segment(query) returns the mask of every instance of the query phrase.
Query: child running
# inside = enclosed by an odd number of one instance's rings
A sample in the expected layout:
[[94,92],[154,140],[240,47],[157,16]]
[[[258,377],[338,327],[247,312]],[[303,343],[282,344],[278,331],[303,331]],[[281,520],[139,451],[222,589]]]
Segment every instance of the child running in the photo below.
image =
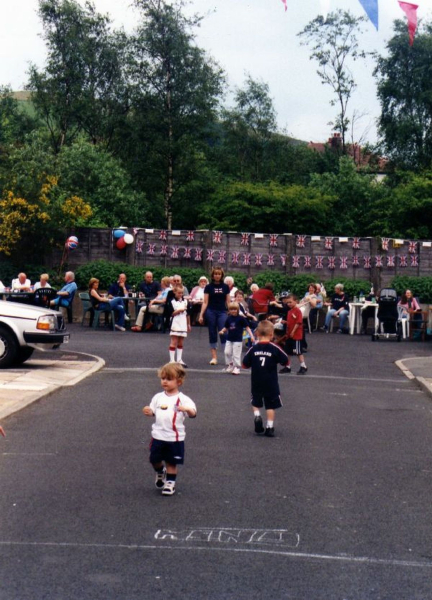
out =
[[[255,433],[260,434],[264,433],[268,437],[274,437],[274,428],[275,410],[282,406],[278,381],[277,368],[278,363],[284,366],[289,362],[288,357],[282,349],[272,342],[274,327],[269,321],[261,321],[256,331],[259,342],[249,350],[243,360],[243,368],[251,368],[252,398],[251,402],[254,414]],[[265,430],[259,408],[264,406],[266,410],[267,424]]]
[[243,334],[244,328],[248,333],[253,344],[254,340],[253,334],[248,324],[247,319],[239,314],[239,304],[236,302],[231,302],[228,306],[228,310],[229,314],[226,320],[224,328],[219,333],[221,336],[226,334],[225,356],[225,362],[226,366],[225,371],[234,375],[240,375],[241,359]]
[[303,327],[303,316],[301,311],[297,305],[297,299],[295,295],[289,294],[287,298],[287,302],[289,310],[286,319],[286,332],[287,338],[285,344],[285,352],[290,356],[296,354],[300,363],[300,368],[297,374],[302,375],[306,374],[307,368],[302,351]]
[[184,339],[191,330],[190,319],[188,312],[188,301],[183,298],[184,291],[183,286],[177,286],[173,288],[174,297],[171,301],[171,303],[173,310],[171,317],[169,354],[170,358],[170,362],[177,362],[185,368],[187,368],[186,364],[182,359]]
[[195,418],[197,413],[196,404],[179,390],[184,381],[186,373],[183,367],[177,363],[169,363],[158,369],[158,375],[161,380],[161,385],[164,391],[157,394],[152,398],[150,405],[143,408],[144,415],[157,418],[152,427],[152,438],[150,446],[150,461],[156,472],[155,484],[158,489],[162,489],[162,495],[171,496],[175,493],[175,488],[177,472],[177,464],[184,464],[185,417]]

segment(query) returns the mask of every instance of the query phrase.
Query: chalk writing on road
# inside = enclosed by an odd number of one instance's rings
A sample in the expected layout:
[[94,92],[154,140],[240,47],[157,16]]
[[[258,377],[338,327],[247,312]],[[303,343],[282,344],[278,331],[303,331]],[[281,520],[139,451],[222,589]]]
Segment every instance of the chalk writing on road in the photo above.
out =
[[171,541],[213,543],[247,545],[266,545],[295,548],[299,547],[300,539],[298,534],[290,532],[284,529],[259,529],[213,528],[194,528],[192,529],[160,529],[155,533],[154,538],[161,541]]

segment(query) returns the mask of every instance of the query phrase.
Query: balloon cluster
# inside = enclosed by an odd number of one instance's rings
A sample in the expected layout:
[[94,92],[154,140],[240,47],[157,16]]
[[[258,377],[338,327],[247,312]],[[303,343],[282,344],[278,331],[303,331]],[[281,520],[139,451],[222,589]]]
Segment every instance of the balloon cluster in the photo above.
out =
[[67,238],[65,245],[67,249],[72,250],[76,249],[78,246],[78,238],[75,236],[71,236]]
[[133,234],[125,233],[123,230],[119,229],[114,231],[113,235],[115,240],[116,240],[116,247],[120,250],[124,249],[126,246],[132,244],[134,240]]

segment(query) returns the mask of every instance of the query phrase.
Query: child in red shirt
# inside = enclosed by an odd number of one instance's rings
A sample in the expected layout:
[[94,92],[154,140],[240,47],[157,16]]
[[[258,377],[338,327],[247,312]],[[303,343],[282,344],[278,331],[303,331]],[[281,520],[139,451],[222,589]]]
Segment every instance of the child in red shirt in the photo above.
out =
[[286,330],[287,339],[285,345],[285,352],[291,356],[296,353],[300,363],[300,368],[297,374],[305,375],[307,371],[307,367],[302,352],[301,342],[303,337],[303,316],[301,311],[297,305],[297,297],[292,294],[287,297],[287,302],[289,310],[287,315]]

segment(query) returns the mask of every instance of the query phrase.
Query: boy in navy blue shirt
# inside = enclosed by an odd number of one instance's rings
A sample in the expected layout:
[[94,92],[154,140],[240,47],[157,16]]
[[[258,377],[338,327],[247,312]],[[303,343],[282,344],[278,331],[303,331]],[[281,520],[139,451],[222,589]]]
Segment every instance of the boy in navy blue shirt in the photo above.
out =
[[243,334],[244,328],[248,333],[253,343],[254,337],[246,318],[240,315],[239,303],[235,302],[231,302],[228,306],[229,315],[226,320],[224,327],[219,333],[221,336],[226,334],[225,356],[225,362],[226,366],[225,371],[234,375],[240,375]]
[[[260,434],[264,433],[268,437],[274,437],[274,426],[275,410],[282,406],[278,380],[277,369],[278,363],[285,367],[289,362],[289,358],[281,348],[272,342],[274,327],[269,321],[261,321],[256,331],[259,342],[248,351],[243,360],[243,368],[251,368],[252,398],[251,402],[254,414],[255,433]],[[260,409],[264,405],[267,417],[267,425],[264,430]]]

